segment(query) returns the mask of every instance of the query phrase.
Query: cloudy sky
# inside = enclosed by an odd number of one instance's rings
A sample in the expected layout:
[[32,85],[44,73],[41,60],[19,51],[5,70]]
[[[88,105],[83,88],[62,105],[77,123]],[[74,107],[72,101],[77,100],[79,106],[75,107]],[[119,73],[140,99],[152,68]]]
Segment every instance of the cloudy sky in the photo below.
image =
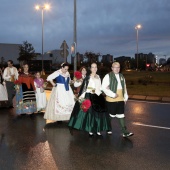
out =
[[[133,57],[136,52],[136,32],[135,27],[137,24],[141,24],[142,28],[139,32],[139,52],[146,53],[152,52],[159,57],[166,55],[168,59],[170,55],[170,0],[77,0],[77,51],[83,53],[87,51],[91,51],[96,53],[100,52],[102,54],[110,54],[116,57],[123,55]],[[42,33],[41,16],[41,11],[36,11],[33,7],[37,4],[42,5],[47,2],[51,5],[50,11],[44,11],[44,51],[59,49],[62,42],[65,40],[70,48],[73,41],[73,14],[74,0],[51,0],[47,1],[39,0],[1,0],[0,11],[0,43],[22,44],[22,42],[26,40],[34,46],[36,52],[41,52]]]

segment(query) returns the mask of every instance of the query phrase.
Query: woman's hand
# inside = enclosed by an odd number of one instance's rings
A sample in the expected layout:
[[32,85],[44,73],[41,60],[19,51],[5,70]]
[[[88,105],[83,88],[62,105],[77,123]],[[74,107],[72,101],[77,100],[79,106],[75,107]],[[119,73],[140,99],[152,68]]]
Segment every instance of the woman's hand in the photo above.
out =
[[73,84],[75,81],[74,80],[70,80],[70,84]]
[[116,94],[115,97],[116,99],[118,96],[118,94]]
[[56,87],[56,84],[52,81],[49,82],[51,83],[53,87]]

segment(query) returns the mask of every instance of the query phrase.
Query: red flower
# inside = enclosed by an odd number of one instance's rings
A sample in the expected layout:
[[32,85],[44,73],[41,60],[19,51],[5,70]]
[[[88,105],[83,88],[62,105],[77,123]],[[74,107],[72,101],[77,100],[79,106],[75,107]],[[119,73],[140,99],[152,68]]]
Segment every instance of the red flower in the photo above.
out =
[[81,72],[77,71],[76,72],[75,70],[74,75],[76,79],[81,79],[82,77],[82,76]]
[[88,99],[87,99],[83,101],[81,105],[81,110],[82,108],[83,112],[87,112],[88,110],[91,106],[91,101]]
[[22,83],[18,80],[15,80],[14,83],[16,85],[20,85]]

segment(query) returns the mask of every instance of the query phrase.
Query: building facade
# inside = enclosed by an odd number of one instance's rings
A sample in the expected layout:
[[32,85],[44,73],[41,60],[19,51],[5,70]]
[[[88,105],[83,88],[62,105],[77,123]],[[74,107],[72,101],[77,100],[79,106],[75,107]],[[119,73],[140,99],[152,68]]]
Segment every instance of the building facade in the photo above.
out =
[[101,61],[101,62],[103,65],[107,65],[113,63],[113,56],[109,54],[105,54],[107,55],[103,55]]
[[[4,65],[6,64],[8,60],[13,60],[14,64],[19,64],[19,61],[17,59],[19,56],[19,46],[23,45],[21,44],[12,44],[0,43],[0,65]],[[54,49],[56,50],[51,50],[46,52],[45,54],[44,52],[43,58],[42,55],[40,53],[38,54],[36,59],[33,61],[37,60],[41,61],[40,62],[34,62],[38,64],[39,63],[39,65],[41,65],[42,58],[44,60],[44,65],[48,63],[48,66],[50,62],[52,66],[56,64],[60,64],[64,62],[64,57],[62,57],[61,50]],[[40,67],[42,66],[40,66],[38,66]]]

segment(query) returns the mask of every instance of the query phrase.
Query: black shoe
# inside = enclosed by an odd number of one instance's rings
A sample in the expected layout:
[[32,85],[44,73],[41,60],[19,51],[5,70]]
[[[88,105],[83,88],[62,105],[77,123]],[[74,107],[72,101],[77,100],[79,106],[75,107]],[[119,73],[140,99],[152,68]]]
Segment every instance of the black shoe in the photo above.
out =
[[57,124],[62,124],[64,122],[62,121],[57,121]]
[[73,136],[73,128],[69,127],[69,131],[72,136]]
[[133,133],[129,132],[127,133],[123,133],[123,137],[129,137],[135,135]]
[[89,132],[89,137],[93,137],[94,134],[91,132]]
[[31,119],[34,119],[34,113],[33,113],[29,115]]
[[97,132],[98,137],[99,136],[102,136],[100,132]]
[[109,135],[112,135],[112,131],[107,131],[108,136]]
[[15,108],[12,106],[8,106],[9,110],[11,108]]

